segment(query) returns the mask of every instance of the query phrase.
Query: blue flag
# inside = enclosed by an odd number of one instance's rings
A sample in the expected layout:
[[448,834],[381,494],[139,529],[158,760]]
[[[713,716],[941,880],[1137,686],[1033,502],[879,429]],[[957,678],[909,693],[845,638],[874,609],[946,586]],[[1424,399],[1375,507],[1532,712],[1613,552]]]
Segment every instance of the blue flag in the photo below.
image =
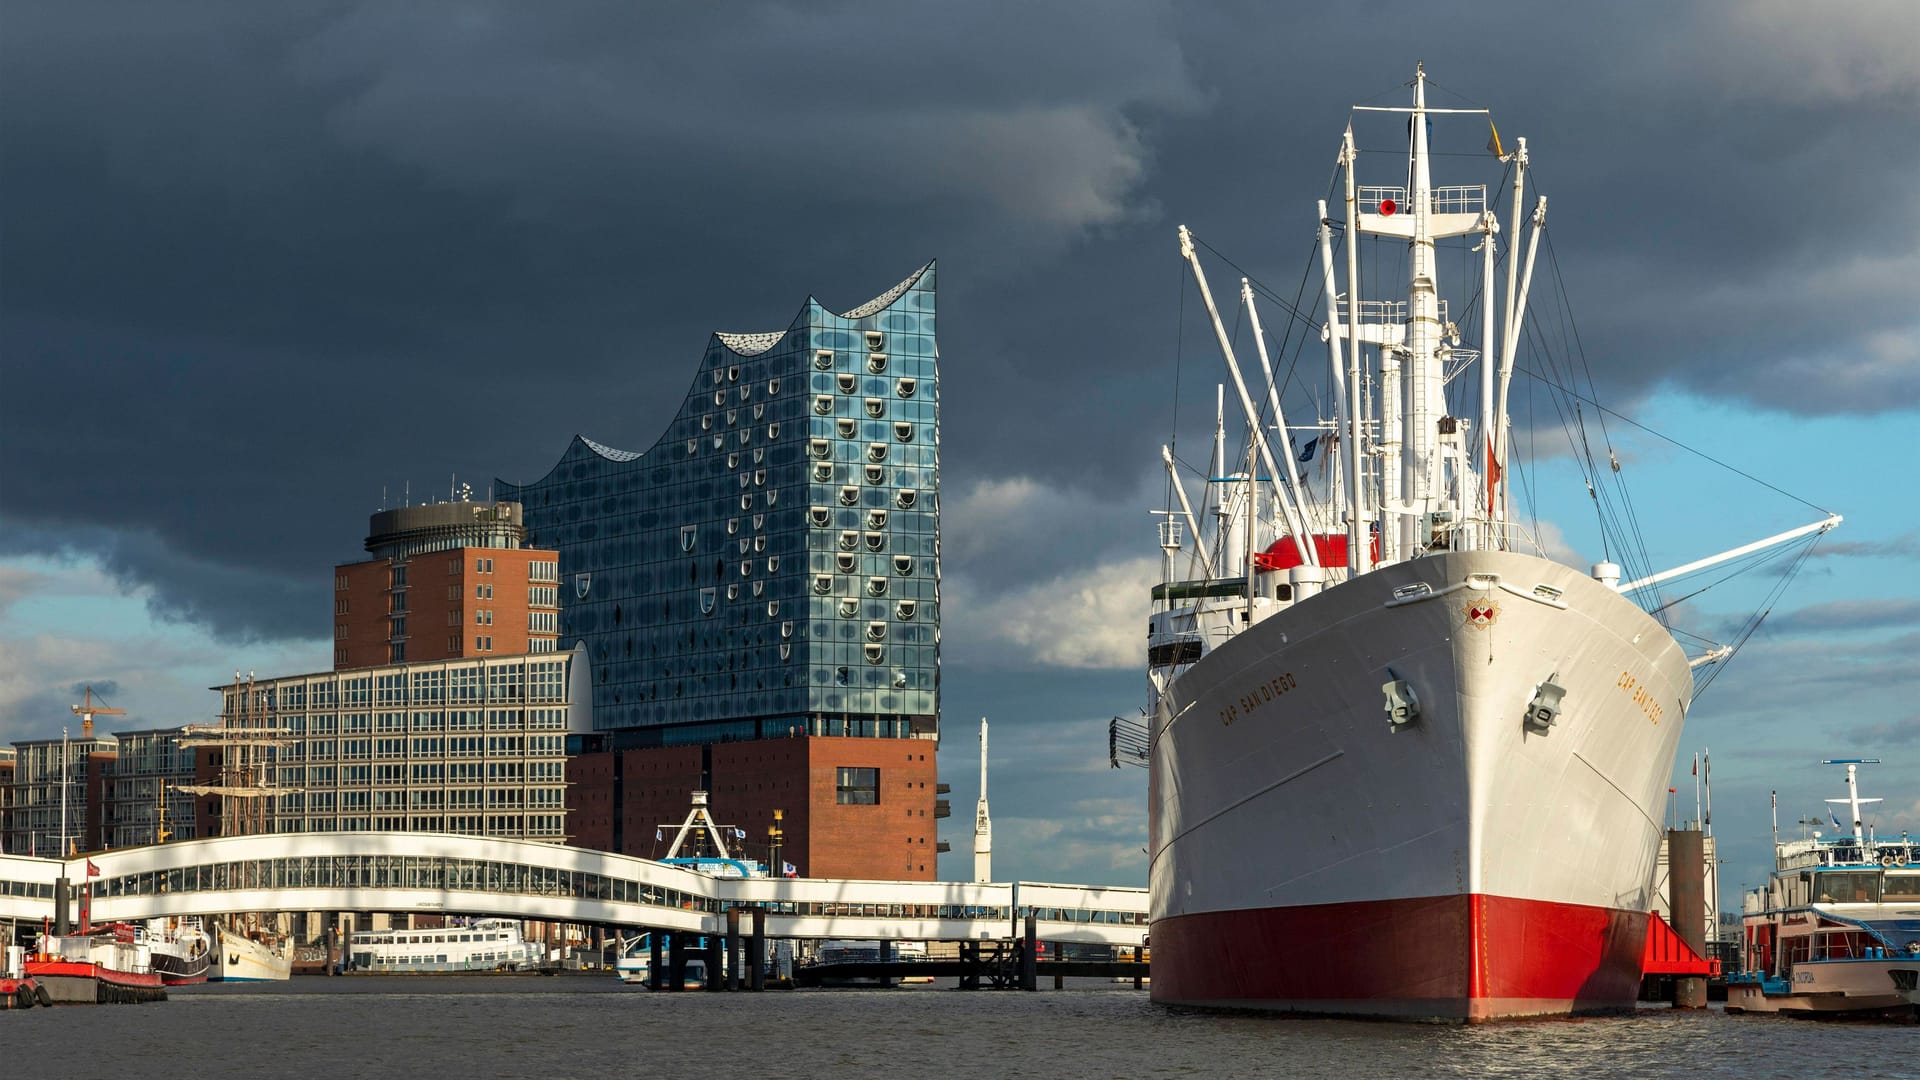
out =
[[1310,461],[1313,457],[1316,451],[1318,442],[1321,440],[1318,437],[1306,443],[1302,449],[1298,457],[1298,461],[1302,463]]
[[664,840],[663,831],[661,828],[656,828],[656,842],[660,842]]
[[1844,830],[1845,827],[1830,808],[1829,815],[1833,825],[1836,830]]

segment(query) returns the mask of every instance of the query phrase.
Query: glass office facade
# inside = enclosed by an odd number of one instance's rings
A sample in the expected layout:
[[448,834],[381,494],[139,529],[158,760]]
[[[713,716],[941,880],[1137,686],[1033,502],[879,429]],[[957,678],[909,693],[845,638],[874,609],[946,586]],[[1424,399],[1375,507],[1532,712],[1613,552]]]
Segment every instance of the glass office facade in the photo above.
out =
[[680,410],[659,442],[645,452],[620,451],[577,436],[549,475],[528,485],[498,482],[499,497],[523,503],[529,545],[560,552],[560,648],[584,642],[593,666],[593,726],[629,745],[672,745],[803,733],[890,737],[935,736],[939,666],[938,411],[934,265],[930,263],[888,292],[851,311],[835,315],[810,299],[786,330],[760,334],[714,334]]

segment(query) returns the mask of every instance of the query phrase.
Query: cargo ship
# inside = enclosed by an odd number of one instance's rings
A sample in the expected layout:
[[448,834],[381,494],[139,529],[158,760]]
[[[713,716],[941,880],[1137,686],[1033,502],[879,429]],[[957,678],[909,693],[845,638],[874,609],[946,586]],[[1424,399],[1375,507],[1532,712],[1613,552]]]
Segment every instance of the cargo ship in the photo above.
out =
[[[1630,1010],[1636,994],[1669,778],[1698,666],[1726,658],[1727,647],[1690,656],[1667,629],[1660,583],[1834,527],[1837,515],[1739,549],[1629,581],[1611,559],[1581,570],[1549,559],[1511,505],[1507,401],[1545,219],[1545,199],[1526,206],[1527,143],[1487,146],[1511,179],[1512,211],[1502,229],[1498,185],[1435,186],[1429,145],[1435,122],[1493,125],[1485,109],[1431,107],[1422,70],[1408,106],[1356,106],[1355,119],[1385,123],[1396,152],[1366,158],[1387,186],[1364,184],[1351,120],[1338,157],[1346,209],[1336,217],[1322,201],[1310,269],[1326,295],[1315,343],[1293,354],[1302,369],[1325,365],[1331,414],[1290,429],[1251,281],[1243,277],[1231,334],[1208,284],[1197,239],[1183,226],[1178,238],[1230,377],[1217,400],[1213,451],[1198,512],[1168,448],[1169,500],[1160,529],[1165,579],[1153,591],[1148,629],[1150,858],[1154,1001],[1182,1005],[1460,1022]],[[1258,354],[1266,385],[1249,389],[1235,345]],[[1443,267],[1463,267],[1464,302],[1443,299]],[[1233,400],[1247,453],[1235,460],[1224,435]],[[1367,300],[1359,288],[1398,282],[1394,297]],[[1503,312],[1495,273],[1509,235]],[[1382,261],[1363,268],[1362,247]]]

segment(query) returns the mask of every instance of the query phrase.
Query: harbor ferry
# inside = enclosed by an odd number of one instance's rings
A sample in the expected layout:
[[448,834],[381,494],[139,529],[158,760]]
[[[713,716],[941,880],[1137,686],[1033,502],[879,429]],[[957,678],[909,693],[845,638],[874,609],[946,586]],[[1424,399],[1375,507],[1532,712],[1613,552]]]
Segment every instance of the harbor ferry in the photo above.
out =
[[1830,759],[1822,764],[1846,765],[1848,797],[1827,800],[1850,808],[1852,828],[1830,837],[1819,835],[1782,843],[1775,837],[1776,867],[1765,887],[1748,892],[1744,904],[1741,971],[1728,975],[1727,1006],[1728,1013],[1775,1013],[1806,1017],[1879,1018],[1920,1022],[1920,861],[1916,861],[1916,842],[1905,832],[1896,840],[1878,839],[1864,823],[1862,807],[1882,800],[1859,797],[1857,769],[1878,759]]
[[365,931],[353,933],[350,948],[351,966],[356,971],[399,973],[422,973],[488,971],[516,972],[538,970],[543,955],[540,945],[525,940],[519,921],[504,919],[482,919],[465,926],[449,926],[432,929]]

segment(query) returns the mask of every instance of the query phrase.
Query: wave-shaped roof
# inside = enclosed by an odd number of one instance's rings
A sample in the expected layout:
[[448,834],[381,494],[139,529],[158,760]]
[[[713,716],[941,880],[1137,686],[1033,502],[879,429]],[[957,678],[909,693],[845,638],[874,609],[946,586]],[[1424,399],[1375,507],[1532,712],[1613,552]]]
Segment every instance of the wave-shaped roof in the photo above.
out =
[[609,460],[619,462],[631,461],[643,457],[643,452],[622,450],[603,445],[583,436],[578,436],[581,442],[596,453]]

